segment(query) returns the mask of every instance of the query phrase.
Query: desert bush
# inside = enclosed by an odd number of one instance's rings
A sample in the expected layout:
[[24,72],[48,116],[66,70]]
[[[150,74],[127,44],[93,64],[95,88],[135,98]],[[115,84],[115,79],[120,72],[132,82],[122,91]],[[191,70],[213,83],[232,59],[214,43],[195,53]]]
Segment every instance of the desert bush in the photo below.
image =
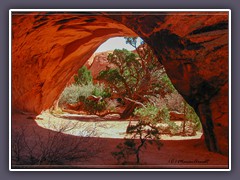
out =
[[86,98],[82,97],[79,98],[82,103],[83,101],[83,110],[84,110],[89,113],[92,114],[96,114],[106,109],[107,104],[106,101],[103,100],[97,101],[90,100]]
[[[84,87],[81,91],[85,93],[79,93],[79,101],[82,102],[83,102],[83,110],[92,114],[95,114],[102,111],[106,109],[107,103],[104,99],[111,96],[109,89],[105,88],[104,84],[90,84],[82,86],[83,87]],[[96,101],[97,100],[92,100],[87,97],[91,96],[92,95],[98,97],[100,97],[100,99]],[[86,93],[84,92],[88,92],[88,94]]]
[[159,120],[158,114],[159,112],[159,108],[156,107],[156,106],[149,104],[148,103],[145,107],[137,108],[135,108],[134,113],[134,115],[140,118],[140,119],[144,119],[144,121],[149,122],[158,122]]
[[[181,95],[174,91],[175,92],[167,95],[163,98],[157,97],[153,97],[149,98],[153,103],[154,101],[154,106],[160,107],[160,109],[167,107],[168,111],[175,111],[180,113],[185,114],[185,122],[182,123],[183,126],[187,126],[185,128],[183,127],[180,128],[174,121],[170,121],[168,117],[163,114],[165,113],[159,113],[159,120],[163,119],[168,125],[164,124],[160,125],[161,129],[161,133],[162,132],[170,134],[180,134],[184,130],[186,134],[191,135],[195,135],[197,131],[201,131],[202,129],[200,120],[198,116],[195,112],[193,108],[183,99]],[[165,116],[161,118],[162,114],[163,115]]]
[[160,133],[164,134],[164,133],[172,135],[179,133],[180,128],[175,122],[171,121],[170,122],[170,117],[168,108],[165,106],[164,106],[160,108],[155,106],[156,105],[147,104],[146,107],[136,108],[134,112],[134,115],[138,116],[142,121],[142,119],[146,122],[148,122],[155,123],[158,128]]
[[78,74],[74,76],[75,83],[65,88],[61,95],[59,99],[59,105],[62,106],[65,104],[74,104],[79,102],[83,102],[85,106],[85,110],[89,110],[89,112],[102,111],[100,110],[104,109],[106,103],[102,101],[100,102],[95,103],[91,100],[87,100],[88,97],[92,95],[99,97],[101,97],[101,99],[111,96],[110,92],[111,91],[102,84],[93,84],[92,79],[93,79],[90,71],[84,66],[78,70]]
[[45,135],[36,128],[22,128],[15,130],[12,136],[12,165],[56,165],[67,164],[70,162],[77,160],[78,162],[82,162],[86,161],[90,158],[98,156],[96,155],[100,152],[99,145],[93,140],[91,140],[90,136],[95,133],[95,129],[86,129],[85,137],[70,136],[63,133],[69,131],[76,128],[77,124],[66,123],[66,124],[57,125],[55,128],[57,130],[56,132],[48,131]]
[[[106,104],[107,104],[104,99],[111,96],[110,90],[107,88],[105,88],[104,84],[96,84],[88,83],[90,84],[79,85],[73,84],[70,86],[65,88],[63,92],[60,97],[59,104],[61,106],[65,104],[65,103],[70,104],[78,103],[79,102],[83,102],[83,110],[87,111],[87,112],[95,114],[95,113],[100,112],[106,109]],[[95,101],[88,99],[89,96],[93,96],[92,95],[100,98],[102,100],[96,101]]]
[[72,104],[77,103],[79,100],[79,95],[82,90],[80,86],[73,84],[65,88],[61,95],[60,94],[59,103],[60,106],[65,103]]

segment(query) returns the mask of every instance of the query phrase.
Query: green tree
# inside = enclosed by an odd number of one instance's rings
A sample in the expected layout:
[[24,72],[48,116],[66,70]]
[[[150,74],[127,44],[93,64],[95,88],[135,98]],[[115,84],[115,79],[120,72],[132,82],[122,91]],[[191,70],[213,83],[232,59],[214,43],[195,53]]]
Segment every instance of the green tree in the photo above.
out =
[[90,71],[88,70],[86,66],[82,66],[78,71],[78,74],[74,76],[75,84],[82,85],[86,85],[90,83],[92,83],[93,78]]
[[173,89],[169,79],[167,81],[167,76],[163,67],[158,61],[155,57],[151,49],[147,44],[143,44],[139,47],[136,46],[136,38],[126,38],[126,43],[128,43],[135,47],[137,53],[131,52],[125,49],[120,50],[118,49],[114,50],[111,54],[108,55],[108,60],[110,64],[113,64],[114,68],[106,68],[106,70],[100,72],[97,79],[105,83],[119,96],[125,101],[126,107],[124,111],[121,116],[123,118],[127,118],[132,115],[133,111],[138,105],[149,101],[149,97],[159,94],[164,97],[168,93],[172,92],[174,88]]
[[60,106],[65,107],[66,103],[69,107],[69,105],[77,105],[77,108],[84,110],[89,113],[95,114],[105,110],[106,108],[107,102],[106,104],[105,98],[110,97],[111,95],[109,88],[106,88],[104,84],[93,84],[93,78],[91,72],[86,67],[85,65],[78,70],[78,74],[74,76],[75,83],[65,88],[60,97],[59,104]]

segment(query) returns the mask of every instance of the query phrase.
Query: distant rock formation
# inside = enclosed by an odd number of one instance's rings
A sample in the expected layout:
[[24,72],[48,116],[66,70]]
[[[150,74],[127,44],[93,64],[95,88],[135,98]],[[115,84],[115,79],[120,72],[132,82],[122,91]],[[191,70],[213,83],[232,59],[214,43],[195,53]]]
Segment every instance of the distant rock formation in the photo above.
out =
[[107,52],[102,52],[94,54],[94,57],[89,59],[86,63],[85,65],[86,65],[91,72],[94,79],[96,79],[96,78],[101,71],[106,69],[106,67],[110,67],[110,68],[114,66],[110,64],[109,63],[107,59],[108,55],[109,54],[113,52],[114,51],[105,51]]

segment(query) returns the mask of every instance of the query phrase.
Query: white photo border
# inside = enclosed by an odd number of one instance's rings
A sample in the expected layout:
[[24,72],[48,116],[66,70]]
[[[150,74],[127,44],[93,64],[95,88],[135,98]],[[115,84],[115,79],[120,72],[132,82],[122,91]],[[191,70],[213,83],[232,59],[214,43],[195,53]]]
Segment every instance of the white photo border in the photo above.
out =
[[[9,12],[9,171],[231,171],[231,114],[231,9],[10,9]],[[191,168],[189,169],[185,168],[177,169],[140,169],[142,168],[134,169],[100,169],[92,168],[86,169],[88,168],[80,169],[42,169],[13,169],[11,163],[11,133],[12,121],[11,123],[12,117],[11,111],[12,105],[12,97],[11,99],[12,91],[12,12],[140,12],[196,12],[228,12],[228,25],[229,39],[228,43],[229,47],[229,53],[228,57],[229,67],[229,99],[228,103],[229,105],[228,109],[229,117],[229,144],[228,169],[224,168],[225,169],[195,169]]]

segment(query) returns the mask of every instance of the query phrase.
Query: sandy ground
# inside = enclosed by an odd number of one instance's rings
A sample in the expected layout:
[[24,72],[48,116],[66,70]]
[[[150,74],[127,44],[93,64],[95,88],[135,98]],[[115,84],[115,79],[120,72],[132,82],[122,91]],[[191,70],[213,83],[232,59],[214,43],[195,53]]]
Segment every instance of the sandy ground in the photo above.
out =
[[[61,127],[68,126],[70,130],[66,130],[64,133],[71,135],[80,136],[86,136],[104,138],[116,138],[120,139],[127,138],[126,131],[127,127],[129,124],[129,120],[121,120],[117,119],[113,116],[107,119],[101,118],[95,115],[82,115],[68,114],[68,113],[55,116],[47,112],[43,112],[43,113],[37,116],[36,121],[39,126],[48,129],[55,131],[59,131]],[[200,139],[202,132],[197,132],[196,136],[177,136],[161,135],[161,140],[183,140],[196,139]],[[135,121],[131,121],[131,125],[137,122]],[[94,129],[94,133],[92,132]]]
[[[85,137],[90,137],[93,141],[97,142],[95,146],[100,150],[96,156],[85,161],[74,161],[63,166],[51,166],[50,168],[162,168],[209,168],[213,169],[222,168],[228,168],[228,157],[215,153],[209,152],[204,145],[204,141],[200,138],[202,134],[198,132],[196,136],[162,136],[161,139],[163,146],[158,151],[155,145],[150,145],[140,153],[140,165],[134,165],[135,161],[135,156],[131,156],[129,165],[117,165],[117,162],[110,153],[117,151],[116,147],[119,143],[124,142],[126,128],[130,121],[124,120],[120,121],[113,118],[108,120],[94,116],[62,114],[60,118],[46,112],[37,116],[30,114],[12,114],[12,133],[21,127],[36,128],[43,136],[49,132],[49,131],[54,132],[64,127],[65,127],[63,133],[69,136],[69,138],[78,136]],[[47,168],[49,167],[38,167],[36,168]],[[29,168],[35,168],[34,166]]]

